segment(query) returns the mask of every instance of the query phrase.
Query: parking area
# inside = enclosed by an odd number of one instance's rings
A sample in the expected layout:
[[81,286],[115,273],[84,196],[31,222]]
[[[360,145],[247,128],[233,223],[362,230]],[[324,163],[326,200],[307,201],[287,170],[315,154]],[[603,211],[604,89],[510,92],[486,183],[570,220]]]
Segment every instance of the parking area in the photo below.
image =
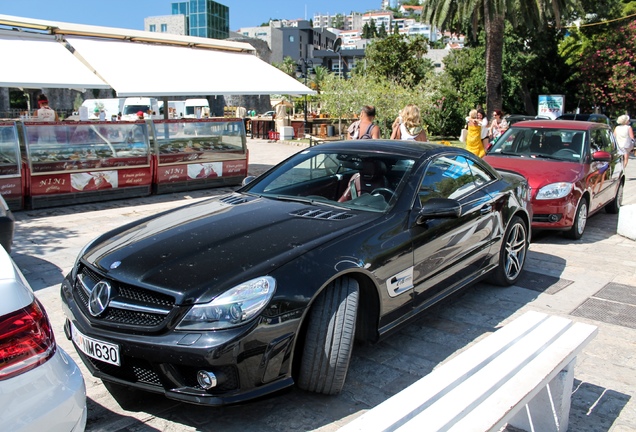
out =
[[[420,319],[377,345],[356,347],[344,391],[336,396],[322,396],[293,389],[245,405],[216,408],[194,406],[168,400],[162,396],[118,388],[108,389],[102,382],[89,374],[64,335],[59,286],[65,273],[69,271],[81,247],[100,233],[136,219],[192,201],[228,192],[232,187],[65,207],[16,212],[16,235],[12,255],[48,311],[59,344],[72,355],[82,369],[86,381],[89,412],[87,431],[272,431],[334,431],[372,407],[398,392],[526,311],[533,310],[567,317],[599,326],[599,333],[577,360],[570,424],[571,431],[636,431],[636,242],[615,234],[619,216],[601,213],[590,218],[584,237],[576,242],[554,233],[536,233],[531,244],[525,273],[517,285],[506,289],[482,283],[431,309]],[[249,140],[249,173],[255,175],[303,148],[285,143],[269,143],[264,140]],[[628,165],[625,203],[636,204],[636,161]]]

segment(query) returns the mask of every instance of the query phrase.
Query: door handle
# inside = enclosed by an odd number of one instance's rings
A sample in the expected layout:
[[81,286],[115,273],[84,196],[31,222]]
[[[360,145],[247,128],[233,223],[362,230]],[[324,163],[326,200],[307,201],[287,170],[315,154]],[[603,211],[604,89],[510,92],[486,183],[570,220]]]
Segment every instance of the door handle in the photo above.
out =
[[493,208],[492,209],[492,205],[489,204],[484,206],[480,209],[480,214],[484,215],[485,214],[492,212]]

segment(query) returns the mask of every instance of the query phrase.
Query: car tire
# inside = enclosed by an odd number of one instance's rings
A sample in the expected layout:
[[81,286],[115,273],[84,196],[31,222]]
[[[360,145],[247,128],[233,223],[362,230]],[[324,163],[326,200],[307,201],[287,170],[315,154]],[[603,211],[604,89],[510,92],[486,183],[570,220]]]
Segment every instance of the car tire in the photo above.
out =
[[588,215],[588,204],[586,198],[582,198],[576,210],[574,221],[572,227],[567,231],[563,234],[568,238],[575,240],[579,240],[582,236],[584,232],[586,226]]
[[337,394],[342,390],[348,370],[355,337],[355,326],[358,307],[359,289],[357,282],[349,278],[342,278],[331,283],[317,298],[309,314],[305,340],[299,372],[298,387],[304,390],[330,395]]
[[499,256],[499,262],[497,267],[492,274],[490,278],[491,282],[500,286],[509,286],[514,284],[518,279],[523,269],[527,255],[529,239],[528,236],[528,229],[526,224],[519,216],[514,216],[507,227],[502,243]]
[[605,211],[610,214],[615,214],[619,213],[620,208],[622,204],[623,197],[624,187],[623,183],[620,183],[615,196],[613,200],[605,206]]

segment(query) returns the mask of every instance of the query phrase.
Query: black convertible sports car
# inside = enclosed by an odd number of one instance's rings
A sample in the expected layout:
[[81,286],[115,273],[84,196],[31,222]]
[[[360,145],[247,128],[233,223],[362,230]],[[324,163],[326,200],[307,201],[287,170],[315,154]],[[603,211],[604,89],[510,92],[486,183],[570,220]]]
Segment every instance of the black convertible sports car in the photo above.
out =
[[65,329],[91,373],[104,380],[164,394],[170,398],[199,404],[216,405],[245,401],[295,384],[308,391],[334,395],[343,388],[355,340],[374,342],[430,306],[462,288],[486,277],[500,285],[513,285],[523,268],[530,236],[529,189],[523,176],[498,173],[482,160],[462,149],[426,143],[364,140],[324,144],[301,151],[233,193],[143,219],[100,236],[85,247],[60,288],[67,320]]

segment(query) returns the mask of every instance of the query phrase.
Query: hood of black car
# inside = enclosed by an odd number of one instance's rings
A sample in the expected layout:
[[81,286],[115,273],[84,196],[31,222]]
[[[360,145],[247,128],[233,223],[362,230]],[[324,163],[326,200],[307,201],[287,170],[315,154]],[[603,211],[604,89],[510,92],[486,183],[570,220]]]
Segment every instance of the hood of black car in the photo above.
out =
[[155,218],[143,221],[122,232],[103,237],[98,243],[91,245],[84,255],[83,260],[96,267],[113,279],[174,295],[179,303],[186,304],[207,301],[243,281],[269,274],[281,265],[310,250],[378,217],[378,213],[355,212],[316,204],[293,202],[235,194],[225,197],[209,200],[172,211]]

